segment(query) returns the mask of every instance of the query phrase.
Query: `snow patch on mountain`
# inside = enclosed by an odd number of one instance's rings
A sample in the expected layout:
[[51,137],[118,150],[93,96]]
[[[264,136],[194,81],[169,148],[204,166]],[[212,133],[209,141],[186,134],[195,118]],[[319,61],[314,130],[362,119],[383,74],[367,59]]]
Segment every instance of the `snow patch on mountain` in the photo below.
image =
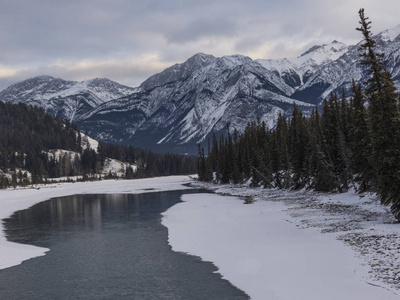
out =
[[[73,120],[82,128],[96,138],[115,143],[132,144],[149,148],[159,145],[178,145],[193,144],[204,141],[214,133],[225,134],[228,127],[242,132],[250,121],[260,120],[265,122],[269,128],[274,127],[279,114],[290,116],[294,103],[307,115],[314,107],[322,104],[324,99],[332,93],[340,94],[343,88],[350,96],[351,90],[351,83],[353,79],[358,83],[365,83],[368,77],[367,71],[360,65],[359,45],[349,46],[337,41],[327,44],[313,46],[297,58],[289,59],[285,58],[276,60],[264,59],[253,60],[249,57],[238,54],[218,57],[201,53],[194,55],[182,63],[178,63],[150,77],[137,88],[127,88],[106,79],[97,79],[81,82],[70,82],[46,76],[42,76],[10,87],[8,93],[0,92],[0,99],[7,101],[20,101],[43,107],[52,114]],[[393,75],[396,86],[400,88],[400,25],[374,36],[377,42],[377,51],[383,53],[387,62],[388,69]]]
[[81,145],[83,150],[88,149],[92,149],[98,152],[98,150],[99,142],[96,140],[81,132],[80,134],[81,136]]
[[286,58],[274,60],[270,59],[261,59],[255,60],[265,68],[276,73],[280,78],[286,78],[288,84],[294,88],[289,95],[290,95],[298,88],[306,83],[309,77],[322,67],[338,59],[343,55],[348,52],[349,47],[344,44],[334,40],[332,43],[322,45],[314,46],[295,59],[288,59]]
[[110,175],[118,177],[124,177],[126,173],[127,168],[131,167],[134,173],[138,170],[136,165],[131,165],[115,159],[107,158],[106,158],[104,162],[104,167],[102,168],[101,173],[104,177]]
[[69,81],[44,75],[25,80],[12,85],[4,90],[0,92],[0,99],[5,102],[18,103],[20,102],[41,107],[51,114],[72,121],[78,118],[83,114],[92,109],[108,101],[126,96],[136,92],[139,89],[124,86],[105,78],[98,78],[81,82]]
[[199,53],[190,58],[185,62],[180,64],[176,64],[164,70],[163,72],[155,74],[142,83],[139,88],[140,91],[150,90],[158,86],[162,86],[163,85],[190,77],[193,73],[200,69],[202,69],[211,63],[215,60],[215,56]]
[[380,35],[382,40],[386,42],[393,42],[400,34],[400,24],[393,28],[389,29],[388,29],[384,31],[379,34]]

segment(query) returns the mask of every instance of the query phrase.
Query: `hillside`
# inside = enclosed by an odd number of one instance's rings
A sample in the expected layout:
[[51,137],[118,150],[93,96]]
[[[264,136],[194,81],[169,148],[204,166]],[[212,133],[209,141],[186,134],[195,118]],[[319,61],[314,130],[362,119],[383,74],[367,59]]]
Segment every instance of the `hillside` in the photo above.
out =
[[196,160],[192,157],[184,157],[177,155],[159,155],[136,148],[102,143],[97,142],[79,131],[75,124],[60,119],[49,115],[41,108],[20,103],[14,104],[0,102],[0,188],[11,186],[43,183],[54,181],[99,179],[103,177],[113,177],[134,178],[184,174],[192,174],[196,172]]
[[[205,143],[214,134],[219,135],[227,132],[227,127],[243,132],[248,123],[257,120],[264,121],[270,129],[275,127],[278,115],[289,116],[292,112],[294,103],[306,115],[332,93],[341,93],[343,89],[351,96],[351,80],[362,84],[367,80],[368,72],[360,65],[358,50],[360,44],[349,46],[337,41],[331,43],[312,47],[297,58],[289,59],[254,59],[241,55],[234,55],[219,57],[200,53],[193,56],[183,63],[176,64],[150,77],[137,88],[128,88],[105,79],[97,79],[80,83],[64,81],[46,76],[37,77],[15,84],[0,93],[0,100],[11,102],[22,102],[43,107],[47,112],[69,120],[74,120],[82,131],[87,131],[98,140],[152,149],[156,151],[171,151],[179,153],[197,153],[197,143]],[[393,74],[396,86],[400,88],[400,25],[374,36],[377,43],[377,51],[384,55],[388,70]]]

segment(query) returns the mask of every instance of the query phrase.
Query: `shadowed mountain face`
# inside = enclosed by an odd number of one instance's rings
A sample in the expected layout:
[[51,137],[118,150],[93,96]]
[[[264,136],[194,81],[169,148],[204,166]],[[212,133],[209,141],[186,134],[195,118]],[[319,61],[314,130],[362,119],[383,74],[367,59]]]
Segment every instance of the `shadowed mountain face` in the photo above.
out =
[[[306,114],[332,93],[341,93],[342,89],[349,93],[352,80],[361,83],[365,82],[368,76],[359,63],[358,45],[348,46],[336,41],[326,45],[314,46],[297,58],[293,59],[263,60],[254,60],[242,55],[225,56],[220,58],[200,53],[193,56],[183,63],[172,66],[161,72],[150,77],[137,88],[128,88],[106,79],[97,79],[79,83],[66,81],[45,76],[38,77],[13,85],[0,93],[0,99],[4,101],[23,102],[40,106],[50,113],[76,121],[82,130],[87,130],[94,138],[114,143],[131,144],[159,151],[185,152],[196,153],[196,144],[206,142],[214,132],[217,135],[226,133],[227,127],[243,131],[248,122],[257,120],[265,121],[268,127],[273,127],[279,114],[286,116],[291,114],[294,102]],[[378,52],[384,53],[389,68],[400,88],[400,25],[375,36]]]

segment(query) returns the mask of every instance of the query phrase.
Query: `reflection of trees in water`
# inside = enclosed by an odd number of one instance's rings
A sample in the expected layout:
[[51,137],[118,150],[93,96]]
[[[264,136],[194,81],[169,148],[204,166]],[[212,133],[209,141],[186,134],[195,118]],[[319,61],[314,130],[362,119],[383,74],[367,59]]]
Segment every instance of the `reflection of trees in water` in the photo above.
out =
[[54,198],[37,204],[28,209],[16,212],[8,219],[4,221],[6,234],[11,241],[27,243],[31,240],[30,232],[35,231],[34,235],[41,234],[44,239],[46,235],[53,235],[57,232],[92,231],[100,231],[104,230],[110,226],[115,226],[118,224],[134,224],[136,218],[144,218],[148,215],[160,214],[173,205],[179,202],[182,194],[185,193],[199,192],[195,190],[190,191],[174,191],[158,193],[128,194],[88,194],[67,196]]
[[26,261],[18,267],[2,270],[0,281],[0,299],[76,299],[84,297],[86,299],[197,299],[249,299],[246,295],[234,287],[227,281],[222,279],[215,266],[198,258],[173,251],[168,243],[168,229],[161,224],[161,213],[179,201],[183,192],[170,192],[166,193],[151,193],[139,195],[78,195],[54,199],[40,203],[26,210],[18,212],[6,221],[10,240],[46,247],[50,249],[46,256]]

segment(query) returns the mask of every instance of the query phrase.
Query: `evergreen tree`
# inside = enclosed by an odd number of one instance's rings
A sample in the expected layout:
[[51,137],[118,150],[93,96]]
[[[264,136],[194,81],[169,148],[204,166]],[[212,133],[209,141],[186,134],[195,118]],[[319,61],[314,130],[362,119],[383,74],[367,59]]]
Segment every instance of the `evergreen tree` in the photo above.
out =
[[386,68],[382,55],[375,53],[375,42],[372,38],[370,27],[371,23],[364,14],[364,9],[359,9],[360,23],[360,27],[356,29],[362,32],[364,38],[364,42],[360,47],[359,51],[363,59],[362,64],[368,67],[370,77],[367,83],[366,96],[369,101],[372,145],[373,147],[373,162],[376,172],[378,181],[377,192],[383,204],[391,206],[391,210],[395,217],[400,221],[400,116],[398,104],[398,96],[390,73]]
[[277,121],[277,125],[273,135],[273,142],[274,154],[275,168],[273,167],[274,176],[274,180],[277,187],[282,188],[290,188],[290,165],[288,147],[287,141],[288,133],[288,125],[286,119],[280,114]]
[[[219,145],[214,137],[207,162],[211,162],[211,168],[220,174],[216,179],[223,183],[252,178],[252,185],[264,184],[265,187],[292,188],[298,189],[304,187],[327,192],[346,191],[352,179],[356,182],[359,191],[375,190],[384,205],[390,205],[394,215],[400,222],[400,120],[399,97],[390,74],[386,68],[383,57],[375,52],[375,43],[370,34],[370,24],[362,8],[359,12],[360,18],[360,29],[365,39],[360,48],[360,54],[363,58],[362,63],[368,68],[370,77],[364,95],[360,87],[353,82],[352,89],[353,94],[349,104],[344,90],[340,99],[336,94],[331,94],[329,99],[325,99],[321,117],[317,108],[313,111],[309,119],[305,118],[295,105],[290,121],[280,115],[275,128],[267,131],[265,124],[258,121],[249,123],[241,136],[235,131],[233,141],[228,131],[228,138],[220,137]],[[207,167],[203,165],[199,172],[204,172]],[[369,102],[368,110],[365,105],[365,100]],[[204,153],[201,153],[200,158],[204,158]]]
[[294,189],[299,189],[304,187],[308,179],[309,147],[309,136],[306,121],[303,116],[300,110],[294,104],[294,108],[290,122],[289,134],[290,140],[290,158],[292,170],[292,185]]
[[310,122],[311,129],[310,146],[311,150],[310,161],[310,173],[312,177],[311,183],[310,187],[311,187],[318,191],[330,192],[335,190],[338,187],[337,178],[334,173],[334,168],[331,160],[328,154],[325,137],[323,131],[321,127],[321,122],[319,114],[317,108],[312,114]]
[[372,148],[369,124],[368,123],[368,113],[364,104],[365,100],[362,92],[361,85],[357,85],[353,79],[352,88],[353,96],[351,102],[350,115],[351,113],[351,121],[349,127],[350,134],[351,162],[350,168],[354,177],[354,181],[358,183],[358,190],[362,192],[373,189],[376,184],[376,176],[375,171],[372,165]]
[[215,133],[213,133],[212,142],[212,150],[209,156],[209,157],[211,161],[211,165],[215,174],[216,180],[219,180],[220,178],[220,172],[218,158],[219,160],[219,154],[218,141],[216,137]]
[[206,178],[206,163],[204,153],[204,147],[203,149],[199,143],[198,145],[198,177],[200,181],[207,181]]

